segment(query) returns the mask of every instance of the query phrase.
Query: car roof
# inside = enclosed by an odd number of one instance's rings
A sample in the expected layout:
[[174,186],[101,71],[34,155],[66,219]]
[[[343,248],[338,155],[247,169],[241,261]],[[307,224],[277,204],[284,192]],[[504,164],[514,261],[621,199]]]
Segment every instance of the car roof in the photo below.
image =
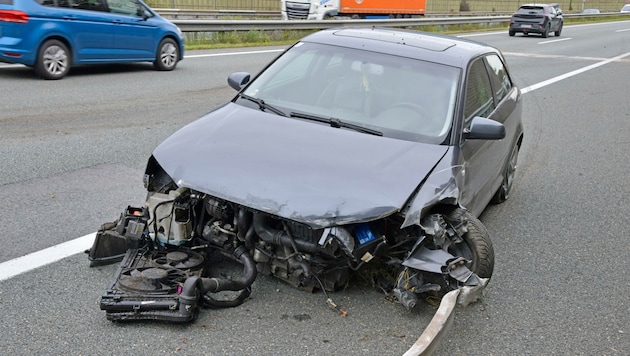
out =
[[339,28],[320,31],[305,37],[300,41],[325,44],[383,53],[439,63],[461,68],[466,68],[471,59],[486,53],[500,53],[496,48],[477,42],[449,36],[439,35],[423,32],[386,28],[370,27],[368,28]]

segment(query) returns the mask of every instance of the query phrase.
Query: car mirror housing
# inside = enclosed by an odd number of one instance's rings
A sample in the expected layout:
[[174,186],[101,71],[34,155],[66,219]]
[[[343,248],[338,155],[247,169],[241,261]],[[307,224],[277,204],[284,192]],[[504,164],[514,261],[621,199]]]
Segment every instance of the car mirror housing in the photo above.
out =
[[229,86],[238,91],[240,91],[245,85],[249,83],[250,79],[250,73],[244,72],[233,72],[235,73],[231,73],[228,77],[228,82]]
[[467,139],[496,140],[502,139],[505,137],[506,133],[504,125],[496,121],[486,118],[477,116],[473,118],[471,123],[470,128],[464,130],[464,137]]

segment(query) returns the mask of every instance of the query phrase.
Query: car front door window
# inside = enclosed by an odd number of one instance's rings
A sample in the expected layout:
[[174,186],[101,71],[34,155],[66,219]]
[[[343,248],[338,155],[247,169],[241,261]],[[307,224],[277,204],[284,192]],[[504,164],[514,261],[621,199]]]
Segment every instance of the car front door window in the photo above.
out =
[[468,127],[473,117],[477,116],[488,117],[494,108],[493,95],[489,77],[482,58],[479,58],[470,66],[466,89],[465,112],[465,119],[466,127]]

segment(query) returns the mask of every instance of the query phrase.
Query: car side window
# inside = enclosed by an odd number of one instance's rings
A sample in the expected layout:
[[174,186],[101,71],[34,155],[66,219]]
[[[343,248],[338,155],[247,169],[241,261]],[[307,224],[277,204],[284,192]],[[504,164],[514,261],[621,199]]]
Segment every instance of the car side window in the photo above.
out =
[[62,7],[74,9],[96,11],[107,11],[106,7],[103,0],[57,0],[57,6]]
[[465,127],[468,127],[473,117],[477,116],[488,117],[490,113],[494,110],[494,105],[492,88],[483,58],[478,58],[470,65],[467,78],[465,104],[464,110],[465,118]]
[[488,71],[492,87],[494,90],[494,94],[497,102],[501,101],[510,91],[512,87],[512,84],[508,75],[505,67],[499,56],[495,54],[491,54],[486,57],[486,61],[488,66]]
[[107,0],[108,7],[110,12],[114,13],[127,15],[134,16],[142,16],[145,11],[144,7],[138,2],[134,0]]

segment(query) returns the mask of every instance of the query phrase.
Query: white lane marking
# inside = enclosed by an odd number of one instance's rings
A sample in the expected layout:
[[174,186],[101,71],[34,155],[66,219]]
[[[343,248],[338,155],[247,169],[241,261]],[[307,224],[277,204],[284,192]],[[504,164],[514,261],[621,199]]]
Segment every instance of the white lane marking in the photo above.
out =
[[285,50],[286,49],[275,49],[271,50],[249,51],[240,52],[236,52],[218,53],[209,54],[189,55],[190,56],[185,55],[184,58],[199,58],[208,57],[229,56],[236,55],[251,54],[272,53],[277,52],[281,52]]
[[56,245],[39,251],[4,262],[0,264],[0,282],[29,271],[60,260],[84,251],[88,249],[92,246],[96,233],[92,233],[79,238]]
[[565,74],[543,81],[525,88],[521,89],[521,93],[525,94],[525,93],[533,91],[554,83],[585,72],[599,67],[609,63],[623,59],[625,57],[630,56],[630,52],[628,52],[619,56],[607,59],[602,61]]
[[[79,238],[56,245],[15,259],[0,263],[0,281],[6,280],[21,274],[87,250],[92,246],[96,233],[92,233]],[[612,62],[618,61],[630,55],[630,51],[622,55],[608,59],[605,59],[600,62],[550,79],[525,88],[521,89],[521,93],[525,94],[551,84]],[[259,52],[236,52],[230,54],[255,53],[261,53]],[[262,51],[264,52],[283,51],[281,50],[273,50],[271,51]],[[201,56],[215,56],[213,55],[198,55]],[[221,55],[230,55],[228,54],[218,54]]]
[[619,30],[614,31],[616,32],[621,32],[630,31],[630,29],[623,29]]
[[564,41],[570,40],[573,38],[560,38],[562,39],[558,39],[550,40],[546,41],[538,42],[538,44],[543,44],[554,43]]

